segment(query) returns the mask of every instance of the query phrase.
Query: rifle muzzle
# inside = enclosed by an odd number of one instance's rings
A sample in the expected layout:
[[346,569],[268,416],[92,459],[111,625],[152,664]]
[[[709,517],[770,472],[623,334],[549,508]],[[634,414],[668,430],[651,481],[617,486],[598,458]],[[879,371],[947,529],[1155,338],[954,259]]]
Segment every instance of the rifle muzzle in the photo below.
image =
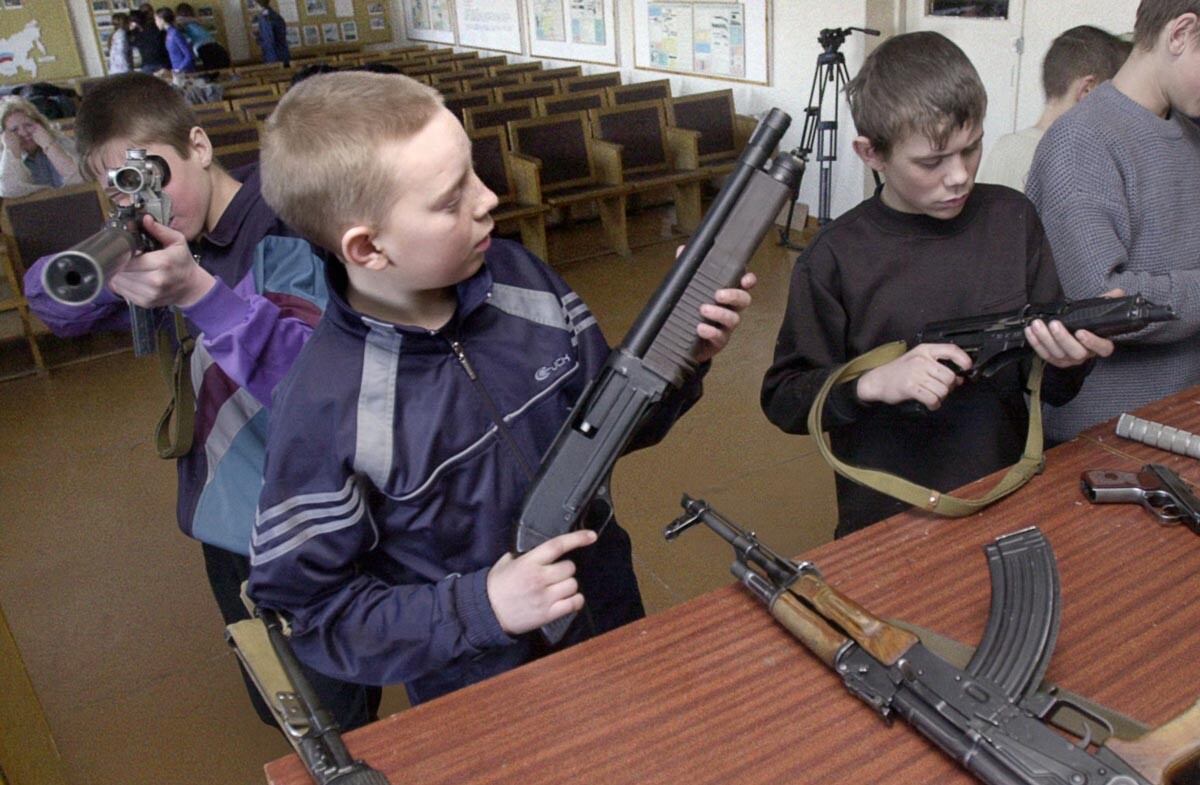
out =
[[55,301],[67,305],[83,305],[92,302],[104,287],[109,277],[122,267],[139,247],[139,239],[130,232],[111,226],[107,226],[73,247],[50,258],[42,271],[42,285],[47,294]]

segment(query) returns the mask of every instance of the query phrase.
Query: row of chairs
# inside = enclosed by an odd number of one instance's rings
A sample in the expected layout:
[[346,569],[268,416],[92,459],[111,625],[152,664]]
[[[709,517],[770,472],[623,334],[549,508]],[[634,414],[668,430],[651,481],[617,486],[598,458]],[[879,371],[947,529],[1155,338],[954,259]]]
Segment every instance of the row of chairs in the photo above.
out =
[[[650,192],[670,192],[675,206],[677,227],[686,234],[694,230],[701,219],[701,184],[732,170],[756,123],[733,112],[732,91],[722,91],[525,119],[470,131],[475,169],[500,200],[494,216],[498,222],[516,217],[524,244],[542,257],[552,262],[545,235],[545,218],[552,210],[568,216],[572,208],[584,202],[595,204],[611,249],[622,256],[631,254],[626,227],[627,201]],[[520,216],[509,216],[506,210],[521,210]]]

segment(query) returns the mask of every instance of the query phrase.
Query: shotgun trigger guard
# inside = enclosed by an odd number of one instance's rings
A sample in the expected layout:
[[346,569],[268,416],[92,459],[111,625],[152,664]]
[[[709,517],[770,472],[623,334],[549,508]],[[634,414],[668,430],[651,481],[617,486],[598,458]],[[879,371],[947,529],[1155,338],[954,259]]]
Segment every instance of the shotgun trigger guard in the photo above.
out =
[[991,581],[991,602],[987,624],[978,648],[965,669],[972,676],[986,678],[999,686],[1013,702],[1041,703],[1035,693],[1048,668],[1056,641],[1060,622],[1061,596],[1055,559],[1049,542],[1035,526],[1000,537],[985,547]]

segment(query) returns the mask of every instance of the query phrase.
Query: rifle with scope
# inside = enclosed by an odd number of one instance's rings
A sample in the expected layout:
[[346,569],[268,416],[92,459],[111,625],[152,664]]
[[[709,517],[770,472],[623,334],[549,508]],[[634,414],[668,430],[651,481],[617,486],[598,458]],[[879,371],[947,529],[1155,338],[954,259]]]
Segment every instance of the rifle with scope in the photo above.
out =
[[[42,285],[48,296],[64,305],[84,305],[93,301],[115,274],[135,255],[155,250],[161,246],[143,229],[143,217],[148,214],[161,224],[168,225],[171,213],[170,197],[161,190],[170,180],[170,169],[161,157],[147,154],[144,149],[130,148],[122,165],[107,171],[107,185],[122,194],[122,203],[114,204],[107,219],[99,231],[70,248],[51,257],[42,270]],[[129,303],[129,308],[135,355],[141,356],[154,354],[156,350],[154,312]]]

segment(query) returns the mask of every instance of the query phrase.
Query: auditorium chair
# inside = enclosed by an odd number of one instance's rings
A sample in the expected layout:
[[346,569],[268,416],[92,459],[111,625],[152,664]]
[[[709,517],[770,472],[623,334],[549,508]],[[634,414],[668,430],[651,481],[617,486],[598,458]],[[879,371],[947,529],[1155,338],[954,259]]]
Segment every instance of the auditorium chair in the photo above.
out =
[[616,106],[643,101],[664,100],[671,98],[671,88],[669,80],[664,79],[621,85],[609,86],[605,88],[610,106]]
[[543,96],[535,99],[539,116],[547,116],[564,113],[586,111],[593,109],[606,108],[609,104],[604,90],[597,89],[554,96]]
[[756,125],[754,118],[737,115],[734,110],[732,89],[714,91],[670,98],[666,103],[668,125],[686,132],[673,134],[671,139],[678,169],[703,169],[713,175],[720,175],[732,170]]
[[522,244],[539,258],[547,261],[548,255],[545,222],[545,214],[551,209],[541,202],[540,195],[535,192],[519,195],[514,181],[506,130],[500,127],[491,127],[468,133],[472,143],[472,159],[475,172],[488,188],[496,194],[499,205],[490,213],[498,225],[515,223],[520,233]]

